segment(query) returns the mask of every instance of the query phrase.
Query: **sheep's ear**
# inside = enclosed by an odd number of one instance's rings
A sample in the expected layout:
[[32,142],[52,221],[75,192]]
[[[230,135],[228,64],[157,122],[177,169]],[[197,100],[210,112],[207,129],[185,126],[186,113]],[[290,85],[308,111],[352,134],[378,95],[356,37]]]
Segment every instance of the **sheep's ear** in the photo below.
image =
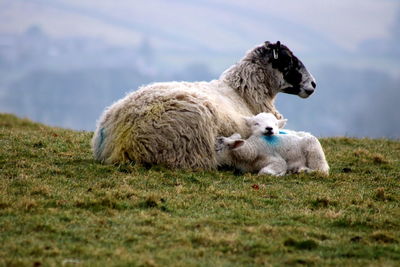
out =
[[280,41],[275,42],[277,43],[271,45],[272,49],[272,53],[273,59],[276,59],[274,60],[278,59],[279,51],[281,47],[281,45]]
[[231,149],[236,149],[240,147],[244,144],[244,140],[240,139],[239,140],[235,140],[231,145]]
[[285,124],[286,126],[287,119],[282,119],[278,120],[278,127],[280,128],[284,128]]

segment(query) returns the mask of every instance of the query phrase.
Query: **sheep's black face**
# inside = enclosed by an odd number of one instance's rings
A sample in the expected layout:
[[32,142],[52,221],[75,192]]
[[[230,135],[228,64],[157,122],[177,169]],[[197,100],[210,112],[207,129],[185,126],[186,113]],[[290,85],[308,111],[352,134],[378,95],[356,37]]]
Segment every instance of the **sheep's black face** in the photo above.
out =
[[271,67],[275,69],[282,73],[284,81],[281,91],[285,93],[298,95],[303,98],[307,98],[313,93],[316,86],[315,80],[300,60],[284,45],[282,45],[279,41],[274,44],[267,42],[265,43],[268,53],[269,63],[273,66]]

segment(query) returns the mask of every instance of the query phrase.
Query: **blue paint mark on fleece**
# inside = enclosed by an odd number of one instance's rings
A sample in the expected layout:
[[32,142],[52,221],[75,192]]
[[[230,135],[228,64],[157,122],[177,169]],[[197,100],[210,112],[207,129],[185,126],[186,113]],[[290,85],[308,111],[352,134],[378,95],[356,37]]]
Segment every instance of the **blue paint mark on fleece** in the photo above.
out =
[[99,140],[97,144],[97,149],[98,153],[101,153],[102,149],[103,142],[105,138],[104,128],[101,128],[99,134]]
[[[270,145],[274,145],[274,146],[279,144],[280,140],[279,136],[275,135],[271,135],[273,136],[263,136],[261,137],[266,143]],[[280,136],[282,134],[287,134],[287,132],[281,131],[279,131]]]
[[263,136],[261,137],[267,144],[272,145],[277,145],[279,142],[279,137],[275,135],[271,136]]

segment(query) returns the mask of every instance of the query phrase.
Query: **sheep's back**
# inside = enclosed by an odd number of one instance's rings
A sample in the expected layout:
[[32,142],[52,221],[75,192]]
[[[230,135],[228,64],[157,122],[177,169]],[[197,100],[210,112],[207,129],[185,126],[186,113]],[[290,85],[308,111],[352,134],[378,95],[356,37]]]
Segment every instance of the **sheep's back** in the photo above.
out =
[[[93,141],[94,154],[97,159],[107,163],[114,163],[126,161],[132,161],[166,164],[173,167],[179,167],[192,168],[196,167],[209,169],[216,166],[214,147],[216,135],[229,135],[235,132],[246,134],[244,122],[239,112],[248,113],[245,108],[237,109],[233,108],[244,103],[235,103],[235,96],[229,96],[229,90],[215,81],[210,83],[204,82],[193,83],[181,82],[158,83],[142,87],[137,91],[129,94],[124,98],[107,108],[98,124]],[[226,91],[228,95],[223,95],[220,91]]]

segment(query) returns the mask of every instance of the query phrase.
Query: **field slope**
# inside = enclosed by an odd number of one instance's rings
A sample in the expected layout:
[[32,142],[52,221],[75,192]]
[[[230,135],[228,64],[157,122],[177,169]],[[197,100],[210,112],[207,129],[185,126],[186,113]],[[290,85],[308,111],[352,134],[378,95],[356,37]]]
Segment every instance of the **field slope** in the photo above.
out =
[[400,142],[381,139],[326,138],[321,140],[331,167],[331,174],[328,178],[317,175],[292,175],[279,178],[267,176],[235,175],[231,171],[209,172],[174,171],[158,167],[146,168],[134,165],[106,166],[93,161],[90,149],[91,132],[79,132],[46,126],[5,114],[0,115],[0,266],[49,266],[70,265],[93,266],[196,266],[290,265],[400,266]]

